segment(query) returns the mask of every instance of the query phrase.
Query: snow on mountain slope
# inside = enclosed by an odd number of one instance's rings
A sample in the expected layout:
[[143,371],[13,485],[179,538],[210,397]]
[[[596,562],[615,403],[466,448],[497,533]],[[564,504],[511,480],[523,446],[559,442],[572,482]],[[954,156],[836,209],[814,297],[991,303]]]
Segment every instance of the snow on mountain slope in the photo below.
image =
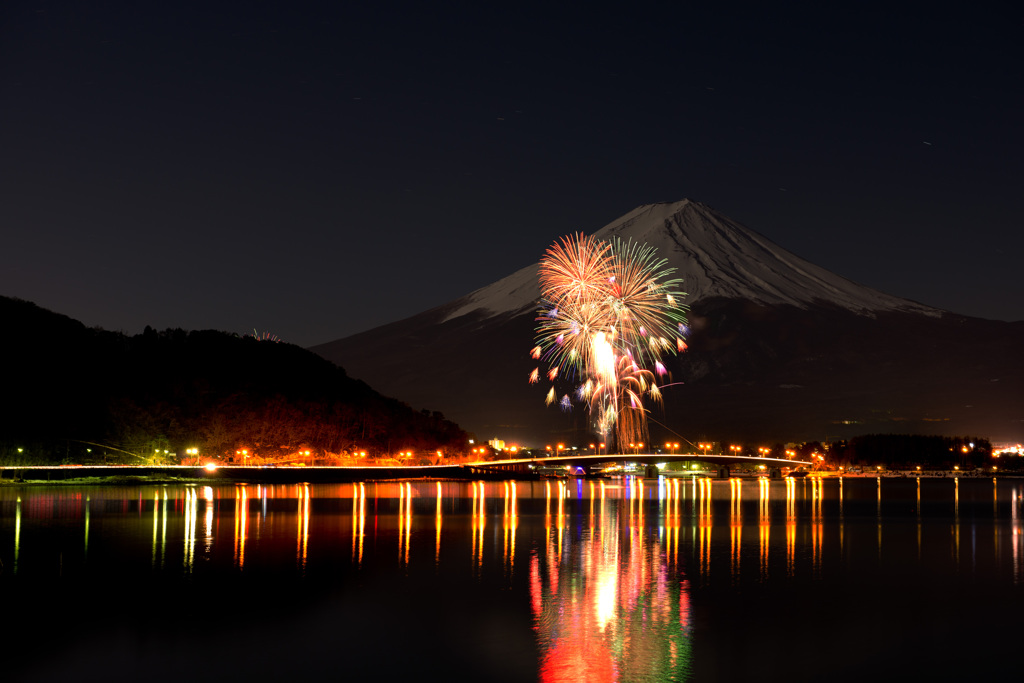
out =
[[[806,309],[812,303],[834,306],[869,316],[880,311],[900,311],[940,317],[942,311],[913,301],[889,295],[851,281],[810,263],[779,247],[763,236],[729,219],[701,203],[685,199],[678,202],[643,205],[597,231],[595,236],[606,239],[617,237],[655,247],[660,258],[665,258],[683,280],[682,289],[688,293],[686,301],[689,306],[704,298],[721,297],[746,300],[764,304],[787,304]],[[455,301],[444,320],[451,320],[476,310],[492,315],[533,311],[540,296],[537,263]]]

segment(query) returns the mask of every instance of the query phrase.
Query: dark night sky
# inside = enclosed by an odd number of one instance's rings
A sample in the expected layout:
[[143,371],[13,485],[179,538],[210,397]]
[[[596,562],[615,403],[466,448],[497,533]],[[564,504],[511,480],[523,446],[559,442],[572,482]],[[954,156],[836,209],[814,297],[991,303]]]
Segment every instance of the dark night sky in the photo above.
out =
[[578,4],[571,9],[516,3],[53,2],[12,0],[0,10],[0,294],[27,299],[90,324],[137,334],[145,326],[268,331],[300,346],[326,342],[442,304],[536,261],[553,238],[575,230],[593,231],[642,203],[690,198],[705,202],[804,258],[864,284],[960,313],[1009,320],[1023,320],[1024,114],[1024,10],[1004,4],[813,3],[803,7],[773,3]]

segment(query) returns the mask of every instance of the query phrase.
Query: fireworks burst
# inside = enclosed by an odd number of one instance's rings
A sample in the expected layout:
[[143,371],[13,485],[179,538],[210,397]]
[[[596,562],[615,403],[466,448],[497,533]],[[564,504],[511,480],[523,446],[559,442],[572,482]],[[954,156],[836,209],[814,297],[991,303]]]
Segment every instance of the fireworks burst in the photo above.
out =
[[[551,365],[547,375],[553,383],[557,376],[579,384],[572,394],[589,408],[596,429],[605,439],[613,430],[619,444],[648,440],[645,401],[661,402],[657,381],[668,374],[661,357],[685,351],[686,308],[680,301],[685,294],[676,290],[682,280],[670,278],[675,269],[666,267],[666,260],[657,258],[655,248],[616,238],[610,242],[579,234],[563,238],[548,249],[541,261],[539,275],[543,305],[537,320],[537,344],[530,355]],[[558,403],[565,411],[571,408],[572,399],[566,393]],[[549,406],[557,400],[553,385],[545,399]],[[530,382],[539,381],[539,368],[530,373]]]

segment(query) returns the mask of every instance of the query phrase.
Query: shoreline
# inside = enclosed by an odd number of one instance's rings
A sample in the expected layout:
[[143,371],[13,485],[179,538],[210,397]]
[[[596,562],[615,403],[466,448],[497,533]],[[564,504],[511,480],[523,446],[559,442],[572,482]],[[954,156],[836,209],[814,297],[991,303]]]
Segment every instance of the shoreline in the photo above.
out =
[[[0,476],[0,487],[79,486],[198,485],[207,485],[315,483],[350,483],[354,481],[370,481],[429,480],[433,481],[532,480],[540,477],[508,472],[484,472],[470,468],[447,466],[426,471],[422,468],[344,468],[294,468],[238,469],[226,472],[222,469],[210,471],[203,468],[181,468],[190,472],[177,476],[164,472],[82,474],[83,470],[96,468],[0,468],[0,474],[5,474],[7,469],[22,475],[10,478]],[[846,473],[830,472],[811,472],[805,478],[830,479],[856,478],[913,479],[939,479],[1024,478],[1024,472],[1000,472],[943,470],[929,471],[895,470],[880,472]],[[59,470],[61,475],[58,479],[50,475]],[[762,477],[741,477],[735,479],[758,479]],[[72,473],[79,476],[62,476]],[[47,477],[38,476],[45,472]],[[130,468],[136,471],[143,468]]]

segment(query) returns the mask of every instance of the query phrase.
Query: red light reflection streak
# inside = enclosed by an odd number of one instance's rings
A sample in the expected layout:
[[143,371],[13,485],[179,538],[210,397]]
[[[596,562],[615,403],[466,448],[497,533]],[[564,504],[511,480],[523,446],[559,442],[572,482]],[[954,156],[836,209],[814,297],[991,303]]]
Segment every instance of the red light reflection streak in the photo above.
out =
[[676,517],[675,529],[674,530],[675,541],[672,554],[673,563],[678,562],[679,558],[679,538],[683,525],[682,508],[682,501],[685,494],[686,490],[682,483],[679,479],[672,479],[673,502],[672,506]]
[[675,503],[674,503],[676,519],[675,530],[675,546],[673,556],[674,560],[678,561],[679,546],[682,528],[682,502],[685,497],[685,483],[677,479],[673,479],[673,484],[675,495]]
[[678,479],[672,479],[675,498],[674,504],[675,516],[675,545],[673,555],[673,559],[678,561],[679,546],[682,526],[682,501],[685,497],[685,484]]
[[790,577],[794,576],[795,564],[796,521],[796,505],[795,492],[796,484],[795,480],[791,478],[786,478],[787,509],[786,520],[786,540],[787,572]]

